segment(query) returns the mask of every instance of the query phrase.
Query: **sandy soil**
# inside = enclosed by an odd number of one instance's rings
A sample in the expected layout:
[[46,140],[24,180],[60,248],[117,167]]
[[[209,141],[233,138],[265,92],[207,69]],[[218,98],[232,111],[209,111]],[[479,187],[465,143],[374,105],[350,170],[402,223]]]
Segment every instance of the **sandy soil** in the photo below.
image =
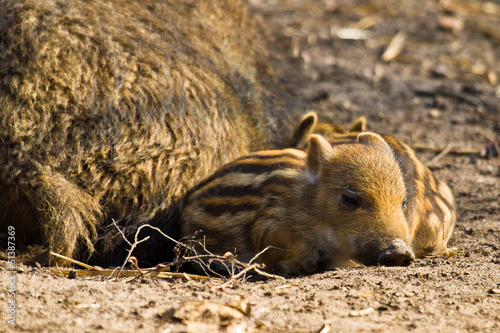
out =
[[[212,291],[211,283],[178,279],[143,278],[129,282],[111,282],[99,277],[71,279],[53,274],[46,268],[19,266],[17,276],[17,326],[8,325],[7,293],[0,293],[0,332],[16,331],[29,332],[185,332],[339,332],[390,331],[433,332],[500,332],[500,158],[484,159],[474,155],[457,155],[451,153],[430,164],[436,175],[447,182],[455,193],[458,207],[458,223],[450,244],[458,249],[458,254],[449,258],[433,257],[417,260],[409,267],[376,267],[339,269],[311,276],[281,280],[239,282],[224,291]],[[368,1],[342,0],[334,1],[251,0],[250,4],[253,11],[262,17],[275,41],[268,49],[274,53],[282,84],[327,119],[345,123],[363,115],[367,116],[370,130],[393,135],[411,144],[446,147],[449,143],[462,150],[479,150],[490,140],[500,140],[500,5],[498,1]],[[392,38],[400,31],[406,35],[406,43],[401,53],[390,62],[381,62],[381,56]],[[2,285],[7,286],[7,262],[0,262]],[[436,153],[417,151],[423,161],[430,162]],[[445,14],[453,17],[451,24],[439,23]]]

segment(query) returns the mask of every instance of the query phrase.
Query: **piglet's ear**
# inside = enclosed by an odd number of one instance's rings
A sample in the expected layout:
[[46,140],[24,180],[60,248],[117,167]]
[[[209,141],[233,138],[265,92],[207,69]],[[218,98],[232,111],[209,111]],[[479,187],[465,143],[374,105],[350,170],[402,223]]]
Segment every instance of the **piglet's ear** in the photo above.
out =
[[357,138],[357,142],[368,146],[371,146],[380,150],[386,153],[391,156],[393,156],[393,154],[392,150],[386,141],[379,135],[375,133],[371,132],[364,132],[359,134]]
[[362,116],[352,122],[351,126],[350,124],[349,132],[362,132],[366,131],[367,127],[367,122],[366,117]]
[[308,137],[312,134],[316,127],[317,121],[317,115],[315,111],[310,111],[305,114],[302,118],[300,122],[295,129],[289,145],[291,147],[302,149],[306,147]]
[[333,149],[330,143],[320,135],[311,135],[308,140],[307,161],[307,169],[310,176],[314,179],[318,177],[321,171],[322,167],[325,163],[333,154]]

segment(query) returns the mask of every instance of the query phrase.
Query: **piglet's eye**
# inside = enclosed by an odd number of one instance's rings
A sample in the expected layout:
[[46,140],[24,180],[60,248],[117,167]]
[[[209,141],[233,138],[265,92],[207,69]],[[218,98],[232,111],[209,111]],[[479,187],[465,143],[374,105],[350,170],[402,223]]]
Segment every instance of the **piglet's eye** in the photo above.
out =
[[401,208],[404,210],[406,210],[408,205],[408,201],[407,198],[405,198],[402,203]]
[[354,209],[361,207],[362,203],[362,199],[359,195],[355,193],[347,192],[348,193],[343,193],[341,198],[342,202],[343,205],[349,208]]

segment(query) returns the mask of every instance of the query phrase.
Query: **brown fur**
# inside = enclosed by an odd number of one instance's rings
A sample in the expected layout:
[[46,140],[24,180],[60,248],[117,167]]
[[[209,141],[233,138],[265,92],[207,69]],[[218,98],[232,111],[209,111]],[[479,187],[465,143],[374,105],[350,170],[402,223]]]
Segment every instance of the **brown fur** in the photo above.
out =
[[[443,253],[447,251],[446,245],[450,238],[456,222],[455,206],[453,194],[447,185],[433,176],[431,171],[421,162],[420,162],[411,148],[397,139],[387,135],[381,135],[391,148],[402,172],[405,183],[408,201],[408,207],[406,211],[406,218],[410,227],[412,249],[418,257],[432,253]],[[366,118],[361,117],[354,121],[347,131],[337,124],[318,123],[316,113],[310,112],[301,119],[294,133],[295,142],[304,142],[312,133],[321,134],[333,145],[343,144],[355,141],[359,133],[366,130]],[[314,126],[305,126],[303,125],[314,123]]]
[[360,134],[353,143],[331,146],[322,136],[314,135],[309,137],[308,152],[292,149],[259,152],[238,159],[222,168],[191,191],[182,212],[181,235],[188,235],[199,230],[203,231],[206,247],[216,253],[235,252],[240,260],[249,260],[257,253],[269,246],[274,246],[284,250],[270,249],[259,259],[269,267],[285,273],[308,273],[321,269],[328,269],[357,262],[368,265],[381,263],[380,259],[398,244],[400,253],[405,259],[397,264],[407,264],[414,258],[409,245],[411,241],[411,231],[405,217],[406,189],[401,171],[390,147],[379,135],[367,132]]
[[149,222],[168,230],[171,226],[172,205],[185,194],[186,190],[210,174],[218,166],[250,151],[278,146],[290,114],[281,112],[279,94],[267,95],[268,85],[273,79],[263,45],[241,1],[227,0],[205,1],[158,1],[106,0],[102,1],[32,0],[0,0],[0,203],[0,226],[14,225],[18,231],[20,244],[43,243],[50,250],[69,256],[75,255],[79,244],[91,251],[93,242],[100,234],[99,259],[120,242],[121,237],[110,225],[112,218],[131,232],[140,224]]

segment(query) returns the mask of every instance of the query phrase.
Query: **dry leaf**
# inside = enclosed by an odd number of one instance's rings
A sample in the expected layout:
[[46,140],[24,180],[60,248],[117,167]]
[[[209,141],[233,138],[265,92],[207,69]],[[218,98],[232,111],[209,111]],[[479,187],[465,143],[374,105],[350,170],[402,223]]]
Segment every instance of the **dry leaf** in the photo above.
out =
[[399,33],[395,35],[389,44],[382,56],[382,60],[386,62],[388,62],[392,60],[398,56],[400,54],[404,47],[406,40],[406,34],[402,32],[399,32]]

